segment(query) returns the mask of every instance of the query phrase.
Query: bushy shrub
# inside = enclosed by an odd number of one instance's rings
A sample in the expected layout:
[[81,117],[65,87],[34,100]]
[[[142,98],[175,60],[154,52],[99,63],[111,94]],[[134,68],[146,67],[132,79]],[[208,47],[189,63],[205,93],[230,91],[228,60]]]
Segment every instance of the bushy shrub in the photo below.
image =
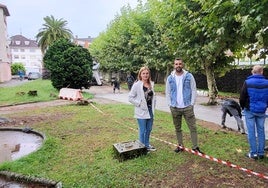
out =
[[11,74],[13,75],[17,75],[19,70],[23,71],[25,74],[26,70],[23,64],[21,63],[14,63],[12,64],[11,65]]
[[52,84],[55,88],[59,89],[67,87],[70,88],[80,89],[83,87],[88,88],[93,74],[92,70],[93,62],[92,58],[88,50],[80,46],[78,46],[66,39],[61,39],[53,43],[49,48],[45,54],[44,59],[44,66],[50,71]]

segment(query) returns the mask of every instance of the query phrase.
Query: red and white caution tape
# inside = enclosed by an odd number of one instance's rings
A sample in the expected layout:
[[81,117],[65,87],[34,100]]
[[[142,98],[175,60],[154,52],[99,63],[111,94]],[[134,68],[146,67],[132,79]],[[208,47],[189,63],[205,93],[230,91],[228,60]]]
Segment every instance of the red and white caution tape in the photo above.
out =
[[[223,164],[230,167],[235,168],[242,171],[246,172],[246,173],[254,175],[261,178],[266,179],[268,180],[268,176],[264,175],[265,174],[255,172],[253,171],[239,166],[231,163],[231,162],[226,161],[215,158],[191,149],[185,147],[179,146],[178,145],[161,139],[154,136],[150,136],[156,140],[163,142],[169,145],[176,146],[174,147],[179,147],[185,151],[186,151],[195,155],[208,159],[212,161],[217,162],[221,164]],[[92,104],[91,104],[96,110],[103,114],[103,112],[97,108],[97,107]],[[125,126],[128,128],[137,132],[137,129],[131,128],[133,127]],[[116,123],[120,124],[120,122],[116,121]]]
[[235,168],[250,174],[257,176],[261,178],[266,179],[268,180],[268,176],[264,175],[265,174],[255,172],[253,171],[239,166],[231,163],[231,162],[221,160],[207,155],[191,149],[185,147],[179,146],[170,142],[157,138],[153,136],[150,136],[153,138],[159,141],[166,143],[170,145],[172,145],[176,147],[179,147],[185,151],[210,160],[222,164],[226,165],[230,167]]

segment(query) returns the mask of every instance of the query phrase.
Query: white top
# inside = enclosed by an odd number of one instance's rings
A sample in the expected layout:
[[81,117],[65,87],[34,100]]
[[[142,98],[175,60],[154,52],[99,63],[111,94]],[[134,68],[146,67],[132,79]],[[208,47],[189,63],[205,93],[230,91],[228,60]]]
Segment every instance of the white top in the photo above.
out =
[[175,73],[175,77],[177,88],[177,103],[176,107],[181,108],[185,108],[183,97],[183,82],[182,84],[183,80],[183,75],[176,75]]

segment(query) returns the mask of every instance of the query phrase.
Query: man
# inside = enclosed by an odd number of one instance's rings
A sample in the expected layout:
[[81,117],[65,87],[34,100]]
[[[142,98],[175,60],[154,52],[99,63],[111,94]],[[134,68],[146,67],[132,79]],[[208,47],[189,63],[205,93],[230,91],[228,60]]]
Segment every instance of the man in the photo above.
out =
[[187,71],[183,69],[184,65],[183,60],[177,57],[174,62],[174,70],[168,77],[166,83],[166,94],[167,102],[170,108],[172,116],[178,143],[177,147],[174,151],[178,153],[184,150],[183,143],[183,138],[181,126],[182,124],[182,116],[186,121],[187,125],[190,131],[191,139],[193,146],[193,150],[202,153],[199,148],[198,145],[197,131],[196,122],[194,111],[194,105],[196,97],[196,83],[194,78],[192,74]]
[[128,87],[129,91],[131,90],[133,83],[134,85],[135,80],[133,76],[132,77],[131,73],[128,73],[126,80]]
[[117,79],[116,77],[115,79],[112,83],[113,87],[113,92],[114,94],[117,88],[118,92],[119,94],[120,92],[120,83]]
[[235,100],[231,99],[224,99],[222,103],[221,104],[222,108],[221,109],[223,113],[222,114],[222,121],[221,126],[222,124],[223,128],[226,128],[225,123],[227,112],[230,116],[234,116],[234,117],[236,120],[238,128],[238,132],[239,131],[242,133],[240,134],[245,134],[244,124],[242,118],[241,108],[240,106]]
[[[266,115],[266,111],[268,104],[268,81],[263,75],[263,67],[259,65],[255,65],[252,69],[252,75],[248,77],[245,81],[241,90],[240,97],[240,105],[244,111],[245,115],[246,124],[248,132],[248,140],[250,147],[250,151],[246,156],[252,159],[264,159],[265,141],[265,131],[264,127]],[[257,137],[256,135],[257,132]]]

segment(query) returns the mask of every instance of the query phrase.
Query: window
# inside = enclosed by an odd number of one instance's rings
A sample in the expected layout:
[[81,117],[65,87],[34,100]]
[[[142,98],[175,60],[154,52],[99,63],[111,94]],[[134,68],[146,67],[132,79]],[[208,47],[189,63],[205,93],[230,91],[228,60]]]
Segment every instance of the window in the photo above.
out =
[[20,45],[22,43],[19,41],[15,41],[16,46],[17,45]]
[[20,52],[25,52],[25,49],[20,49]]
[[21,55],[21,59],[26,59],[25,56],[26,55]]
[[35,52],[35,49],[30,49],[30,52]]
[[25,45],[29,45],[30,43],[30,41],[24,41]]
[[13,49],[14,52],[18,52],[18,49]]
[[14,55],[14,59],[19,59],[19,55]]

